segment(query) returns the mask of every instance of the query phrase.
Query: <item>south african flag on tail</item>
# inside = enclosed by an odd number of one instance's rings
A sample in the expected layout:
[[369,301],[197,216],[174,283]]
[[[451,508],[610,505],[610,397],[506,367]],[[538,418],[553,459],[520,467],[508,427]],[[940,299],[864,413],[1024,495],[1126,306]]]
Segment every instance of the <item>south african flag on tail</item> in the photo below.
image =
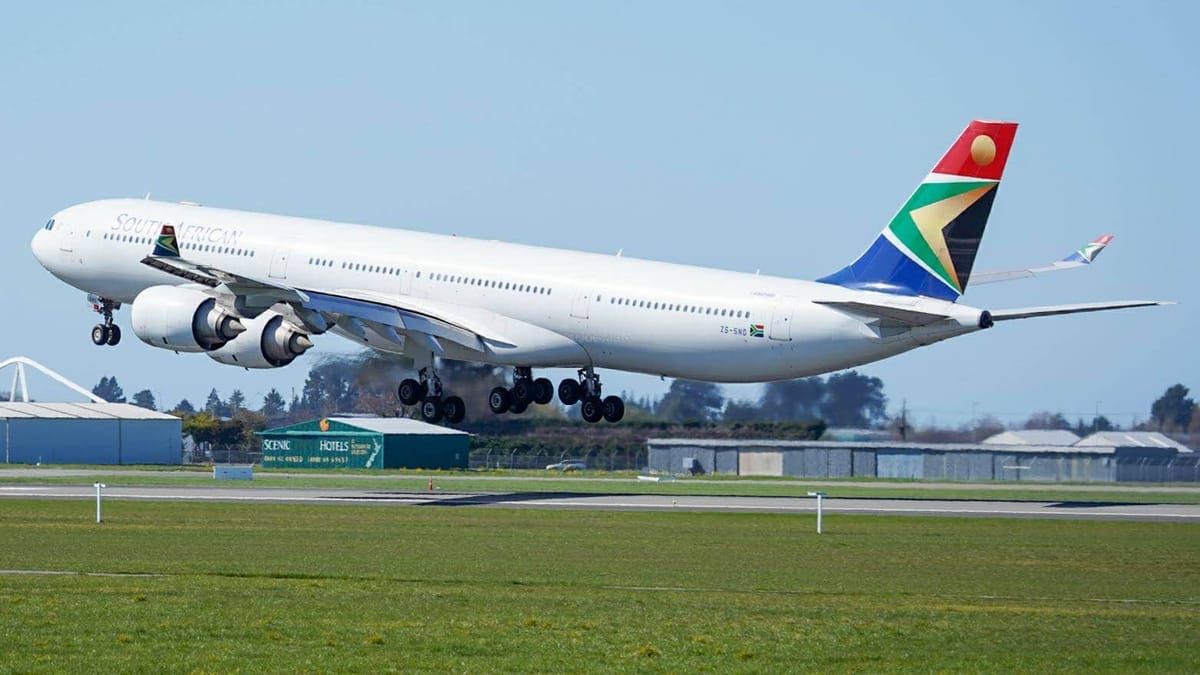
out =
[[179,249],[173,225],[164,225],[156,241],[153,255],[157,257],[180,257]]

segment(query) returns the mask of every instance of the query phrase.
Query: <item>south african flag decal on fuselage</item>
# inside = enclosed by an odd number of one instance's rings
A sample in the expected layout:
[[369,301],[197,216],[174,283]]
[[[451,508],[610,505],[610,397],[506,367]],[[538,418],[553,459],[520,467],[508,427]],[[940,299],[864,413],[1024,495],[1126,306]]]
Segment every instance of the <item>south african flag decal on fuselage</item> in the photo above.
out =
[[765,337],[764,328],[764,324],[751,324],[749,328],[750,336],[753,337],[761,338]]

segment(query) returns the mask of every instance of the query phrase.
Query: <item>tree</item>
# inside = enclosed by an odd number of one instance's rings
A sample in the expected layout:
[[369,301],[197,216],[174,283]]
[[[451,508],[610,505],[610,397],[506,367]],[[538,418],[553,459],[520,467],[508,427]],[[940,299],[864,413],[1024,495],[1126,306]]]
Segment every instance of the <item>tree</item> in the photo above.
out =
[[722,416],[722,421],[727,423],[748,422],[758,421],[764,419],[761,407],[752,402],[733,400],[727,401]]
[[171,411],[185,415],[191,415],[196,413],[194,406],[185,398],[180,401]]
[[204,407],[204,411],[215,417],[228,417],[228,406],[220,397],[216,389],[213,388],[207,398]]
[[759,405],[761,415],[760,419],[772,421],[811,421],[822,417],[821,405],[826,396],[827,387],[825,381],[819,377],[766,383]]
[[115,376],[111,377],[106,376],[101,378],[98,384],[93,388],[92,393],[106,401],[114,403],[125,403],[126,399],[122,389],[119,385]]
[[825,383],[826,395],[820,406],[823,418],[831,426],[866,427],[886,420],[886,398],[883,392],[883,383],[879,378],[864,376],[854,370],[829,376]]
[[1151,416],[1160,431],[1166,432],[1186,430],[1196,407],[1195,401],[1187,396],[1189,392],[1189,388],[1181,384],[1175,384],[1168,388],[1165,393],[1154,402],[1151,407]]
[[262,406],[260,411],[264,418],[270,423],[275,423],[285,418],[287,414],[287,403],[279,392],[273,387],[264,397]]
[[132,400],[132,403],[137,406],[145,408],[149,410],[157,410],[156,401],[152,391],[145,389],[135,393]]
[[1049,411],[1040,411],[1030,416],[1023,425],[1024,429],[1031,430],[1071,430],[1071,425],[1062,413],[1053,413]]
[[713,422],[719,417],[723,404],[723,397],[717,384],[676,379],[658,404],[657,413],[665,419],[677,422]]
[[235,389],[230,395],[230,396],[226,403],[230,416],[241,410],[245,409],[245,395],[239,390]]

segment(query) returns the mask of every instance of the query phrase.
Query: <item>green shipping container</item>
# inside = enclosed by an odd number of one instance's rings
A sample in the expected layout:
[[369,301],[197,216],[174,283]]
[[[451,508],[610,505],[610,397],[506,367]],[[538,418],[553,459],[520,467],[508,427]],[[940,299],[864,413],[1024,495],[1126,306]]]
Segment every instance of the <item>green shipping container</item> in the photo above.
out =
[[468,468],[469,433],[405,418],[351,417],[332,417],[312,420],[289,426],[258,432],[262,439],[262,467],[267,468],[289,468],[464,469]]

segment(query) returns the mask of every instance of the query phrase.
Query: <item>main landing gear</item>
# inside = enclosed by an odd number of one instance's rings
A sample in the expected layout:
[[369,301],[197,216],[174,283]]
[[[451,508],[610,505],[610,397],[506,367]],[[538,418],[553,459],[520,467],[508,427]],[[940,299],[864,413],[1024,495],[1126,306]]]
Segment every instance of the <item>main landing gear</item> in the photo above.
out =
[[545,405],[553,399],[554,391],[553,383],[549,379],[543,378],[533,379],[530,367],[517,367],[514,371],[513,385],[511,388],[497,387],[490,392],[488,402],[490,410],[494,413],[499,414],[507,413],[519,414],[523,413],[531,403]]
[[432,365],[419,370],[419,381],[409,378],[402,381],[398,388],[398,396],[402,404],[410,406],[418,405],[423,421],[434,424],[444,421],[450,424],[460,423],[465,418],[465,404],[459,396],[444,397],[441,381]]
[[569,406],[581,401],[580,413],[583,419],[590,423],[596,423],[602,419],[614,423],[620,421],[624,414],[624,404],[622,398],[615,396],[601,397],[601,385],[599,377],[590,366],[579,371],[578,380],[564,379],[558,387],[559,398],[562,403]]
[[93,310],[103,316],[103,322],[94,326],[91,332],[91,337],[94,344],[98,346],[115,346],[121,341],[121,331],[119,326],[114,323],[113,312],[120,307],[120,303],[103,298],[91,297]]

